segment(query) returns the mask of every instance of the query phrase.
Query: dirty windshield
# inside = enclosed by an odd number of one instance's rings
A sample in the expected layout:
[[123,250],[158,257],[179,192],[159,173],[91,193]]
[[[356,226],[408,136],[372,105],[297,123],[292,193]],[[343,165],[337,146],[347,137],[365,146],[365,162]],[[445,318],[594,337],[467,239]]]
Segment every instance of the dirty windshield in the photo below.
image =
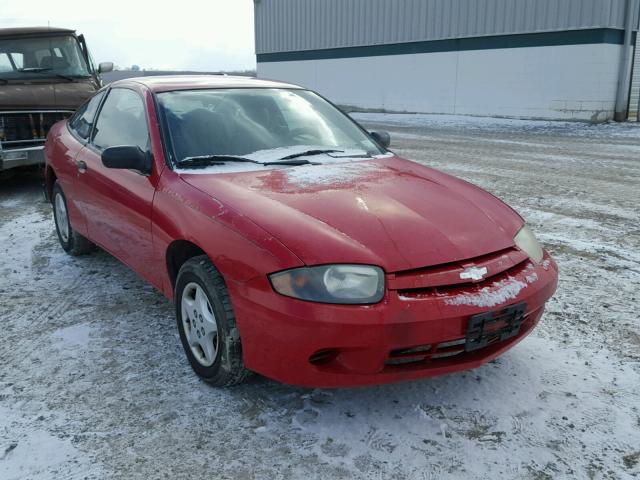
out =
[[165,119],[173,156],[177,164],[186,159],[216,155],[240,156],[272,161],[299,157],[306,152],[312,154],[325,152],[340,153],[346,156],[364,156],[380,155],[382,151],[359,127],[337,108],[310,91],[294,89],[265,89],[239,88],[164,92],[158,95]]
[[90,74],[76,38],[70,35],[47,36],[12,38],[0,38],[0,78],[8,81],[15,80],[32,79],[63,76],[73,78],[88,77]]

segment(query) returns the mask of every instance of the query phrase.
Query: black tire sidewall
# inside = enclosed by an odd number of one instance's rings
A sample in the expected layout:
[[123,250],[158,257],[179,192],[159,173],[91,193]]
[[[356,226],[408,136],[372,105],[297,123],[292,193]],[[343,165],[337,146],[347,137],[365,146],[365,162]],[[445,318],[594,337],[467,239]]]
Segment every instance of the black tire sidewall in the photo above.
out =
[[[219,374],[222,365],[225,361],[226,353],[226,343],[229,330],[226,320],[226,313],[223,305],[217,294],[215,285],[208,278],[205,271],[198,265],[188,264],[180,272],[176,284],[175,295],[176,317],[180,338],[186,354],[192,367],[197,374],[206,379],[211,379],[215,377]],[[196,283],[203,289],[208,298],[214,313],[218,330],[218,347],[216,359],[212,365],[208,367],[201,365],[193,354],[187,339],[182,320],[182,311],[181,306],[183,290],[188,283]]]

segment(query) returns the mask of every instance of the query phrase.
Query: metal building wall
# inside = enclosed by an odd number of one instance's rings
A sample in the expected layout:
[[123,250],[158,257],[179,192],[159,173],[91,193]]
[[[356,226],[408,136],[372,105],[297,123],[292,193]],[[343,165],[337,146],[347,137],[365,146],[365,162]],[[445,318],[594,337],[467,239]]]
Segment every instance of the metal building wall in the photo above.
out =
[[[458,38],[598,28],[624,28],[625,0],[254,0],[255,10],[256,54],[398,43]],[[638,0],[634,0],[634,15],[638,16]]]
[[638,117],[638,103],[640,100],[640,34],[636,38],[634,65],[632,76],[632,83],[629,104],[629,118],[635,121]]

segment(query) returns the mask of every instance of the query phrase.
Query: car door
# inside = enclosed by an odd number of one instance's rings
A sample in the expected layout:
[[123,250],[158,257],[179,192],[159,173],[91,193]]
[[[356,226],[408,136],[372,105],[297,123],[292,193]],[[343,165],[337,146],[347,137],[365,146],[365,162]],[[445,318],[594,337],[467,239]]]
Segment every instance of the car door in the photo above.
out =
[[54,162],[54,167],[57,179],[66,197],[68,212],[73,228],[83,235],[87,235],[86,221],[78,206],[75,188],[78,172],[76,161],[78,155],[88,140],[92,125],[100,103],[104,95],[104,90],[94,96],[77,110],[67,123],[67,129],[61,129],[60,133],[51,139],[51,144],[46,147],[46,153]]
[[152,204],[159,173],[154,165],[151,172],[141,172],[132,170],[107,168],[102,163],[101,154],[105,149],[114,146],[137,146],[147,152],[150,148],[148,122],[142,92],[127,88],[110,88],[95,121],[90,141],[78,155],[77,160],[79,172],[76,189],[81,209],[86,217],[89,238],[121,260],[140,275],[153,283],[153,252],[151,234],[151,222]]

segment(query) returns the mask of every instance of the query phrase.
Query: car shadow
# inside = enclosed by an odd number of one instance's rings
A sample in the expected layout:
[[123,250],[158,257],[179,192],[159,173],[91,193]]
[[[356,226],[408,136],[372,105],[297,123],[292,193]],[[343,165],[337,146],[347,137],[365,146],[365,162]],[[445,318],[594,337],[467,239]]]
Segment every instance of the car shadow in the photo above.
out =
[[44,177],[42,167],[30,167],[0,172],[0,202],[8,200],[17,201],[26,197],[32,197],[37,198],[39,194],[44,199],[43,186]]

